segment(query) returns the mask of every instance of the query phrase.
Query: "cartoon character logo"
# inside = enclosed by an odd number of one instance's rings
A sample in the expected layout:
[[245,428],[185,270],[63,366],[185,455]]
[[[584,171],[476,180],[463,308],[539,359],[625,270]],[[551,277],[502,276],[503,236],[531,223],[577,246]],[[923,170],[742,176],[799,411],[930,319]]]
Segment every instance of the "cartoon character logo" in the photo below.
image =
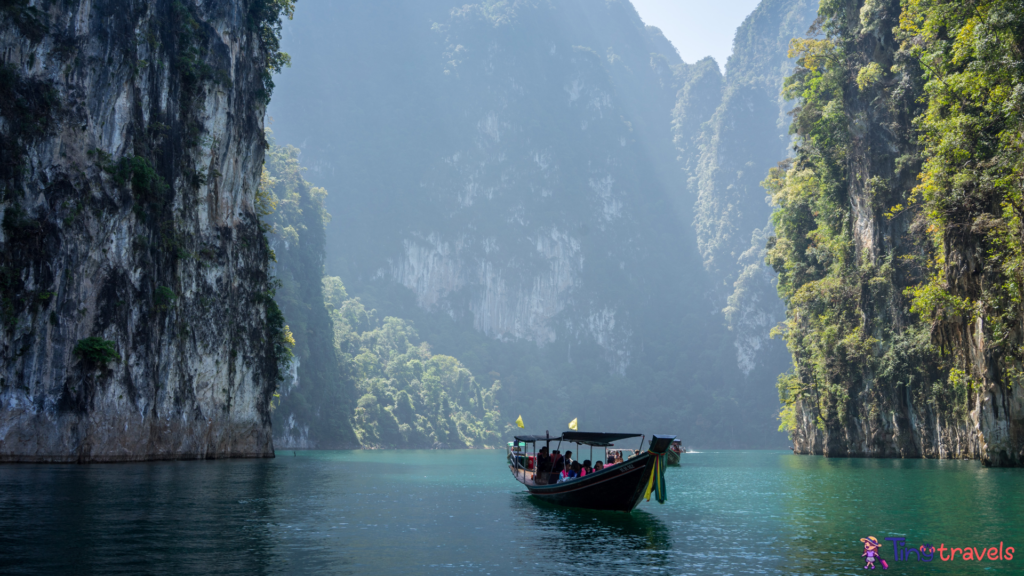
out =
[[873,536],[859,539],[864,545],[864,554],[861,556],[866,558],[866,562],[865,569],[875,569],[875,562],[881,562],[883,569],[887,569],[888,566],[885,560],[881,558],[878,552],[881,546],[877,539]]

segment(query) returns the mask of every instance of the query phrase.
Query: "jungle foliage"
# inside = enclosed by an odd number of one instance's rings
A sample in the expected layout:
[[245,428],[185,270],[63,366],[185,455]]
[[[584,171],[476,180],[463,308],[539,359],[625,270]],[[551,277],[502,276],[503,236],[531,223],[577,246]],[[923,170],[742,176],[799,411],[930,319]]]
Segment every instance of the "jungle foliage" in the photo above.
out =
[[957,2],[909,1],[900,20],[899,35],[907,51],[922,63],[927,107],[917,120],[926,159],[909,203],[921,201],[929,221],[928,234],[935,248],[935,256],[929,263],[930,279],[912,291],[915,309],[937,328],[937,342],[956,356],[957,369],[970,370],[962,335],[966,325],[982,319],[985,340],[1006,357],[1006,385],[1020,380],[1020,363],[1024,358],[1024,221],[1024,15],[1020,3],[1005,0]]
[[420,341],[415,330],[408,321],[392,317],[378,321],[376,311],[367,309],[358,298],[349,298],[339,277],[324,277],[324,299],[333,321],[335,345],[349,374],[354,377],[359,400],[355,409],[353,424],[363,446],[380,447],[473,447],[496,446],[502,441],[498,433],[507,432],[497,404],[497,394],[502,386],[496,381],[488,388],[482,387],[467,368],[451,356],[432,354],[429,343]]
[[91,366],[101,366],[113,361],[120,361],[121,357],[117,352],[115,343],[98,337],[88,337],[78,341],[72,352]]

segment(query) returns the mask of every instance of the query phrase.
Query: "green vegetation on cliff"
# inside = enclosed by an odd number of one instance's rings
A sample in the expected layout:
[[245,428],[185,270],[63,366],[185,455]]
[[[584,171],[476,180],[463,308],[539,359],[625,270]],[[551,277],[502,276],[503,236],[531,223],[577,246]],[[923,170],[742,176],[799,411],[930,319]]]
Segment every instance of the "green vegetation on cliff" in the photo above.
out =
[[322,203],[327,191],[312,186],[304,180],[298,160],[298,149],[274,147],[272,135],[268,135],[270,145],[267,151],[260,190],[257,196],[258,208],[268,229],[276,260],[274,272],[278,283],[274,298],[281,312],[278,323],[288,322],[282,333],[284,341],[291,341],[293,375],[285,374],[274,415],[275,434],[279,435],[289,427],[279,417],[284,414],[305,424],[304,434],[325,447],[354,447],[358,443],[350,424],[353,392],[352,383],[345,379],[331,340],[331,321],[320,294],[320,284],[323,273],[324,223],[330,218]]
[[[901,35],[910,54],[928,64],[923,69],[928,106],[918,120],[926,161],[911,201],[922,199],[930,226],[928,232],[937,253],[930,263],[930,280],[913,291],[915,308],[936,326],[940,345],[957,353],[957,367],[968,372],[975,382],[991,377],[1008,385],[1021,381],[1020,363],[1024,358],[1024,338],[1021,332],[1024,315],[1024,224],[1024,63],[1024,16],[1019,2],[1001,1],[953,3],[910,1],[901,20]],[[1002,356],[1001,366],[991,375],[973,368],[965,349],[971,336],[980,336]],[[982,334],[975,334],[978,319]]]
[[794,356],[795,370],[779,379],[783,428],[791,431],[798,450],[835,455],[979,456],[988,464],[1018,461],[1022,439],[1021,415],[1008,398],[1020,365],[1022,295],[1021,108],[1024,103],[1021,58],[1024,20],[1016,3],[871,0],[828,0],[820,4],[818,25],[807,39],[793,40],[792,53],[799,58],[797,70],[786,80],[786,97],[798,99],[791,128],[798,138],[795,158],[771,172],[765,183],[776,209],[767,260],[779,274],[778,291],[787,306],[787,321],[780,328]]

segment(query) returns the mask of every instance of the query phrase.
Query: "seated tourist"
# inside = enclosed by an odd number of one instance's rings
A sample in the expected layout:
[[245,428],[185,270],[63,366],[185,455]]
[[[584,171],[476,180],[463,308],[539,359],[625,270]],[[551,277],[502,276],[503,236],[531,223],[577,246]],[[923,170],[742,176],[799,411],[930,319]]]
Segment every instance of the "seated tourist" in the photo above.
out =
[[563,470],[559,478],[558,482],[562,482],[574,479],[581,477],[581,466],[579,462],[573,462],[570,466]]
[[572,478],[579,478],[583,476],[582,467],[579,462],[573,462],[571,466],[571,472]]
[[570,450],[565,453],[565,457],[566,467],[570,466],[573,462],[572,457],[573,452]]
[[542,447],[538,452],[535,459],[536,465],[536,470],[539,471],[544,470],[550,466],[550,459],[547,447]]
[[582,465],[583,476],[595,472],[591,465],[591,460],[585,460]]
[[594,466],[594,472],[598,472],[604,469],[604,465],[601,461],[597,461]]

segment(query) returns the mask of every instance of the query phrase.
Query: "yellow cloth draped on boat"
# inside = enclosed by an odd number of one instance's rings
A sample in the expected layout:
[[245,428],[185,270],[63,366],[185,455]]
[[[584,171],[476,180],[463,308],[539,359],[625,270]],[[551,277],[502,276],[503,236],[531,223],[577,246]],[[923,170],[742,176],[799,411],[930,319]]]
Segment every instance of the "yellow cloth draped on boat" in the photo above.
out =
[[525,428],[524,422],[523,421],[521,415],[517,418],[516,423],[519,429],[520,428]]
[[660,503],[664,503],[667,498],[664,476],[665,460],[665,453],[656,455],[651,453],[654,460],[652,467],[651,474],[644,495],[647,501],[650,501],[652,490],[655,492],[656,500]]
[[568,425],[568,427],[572,430],[577,431],[578,429],[577,424],[577,420],[579,419],[573,419]]

